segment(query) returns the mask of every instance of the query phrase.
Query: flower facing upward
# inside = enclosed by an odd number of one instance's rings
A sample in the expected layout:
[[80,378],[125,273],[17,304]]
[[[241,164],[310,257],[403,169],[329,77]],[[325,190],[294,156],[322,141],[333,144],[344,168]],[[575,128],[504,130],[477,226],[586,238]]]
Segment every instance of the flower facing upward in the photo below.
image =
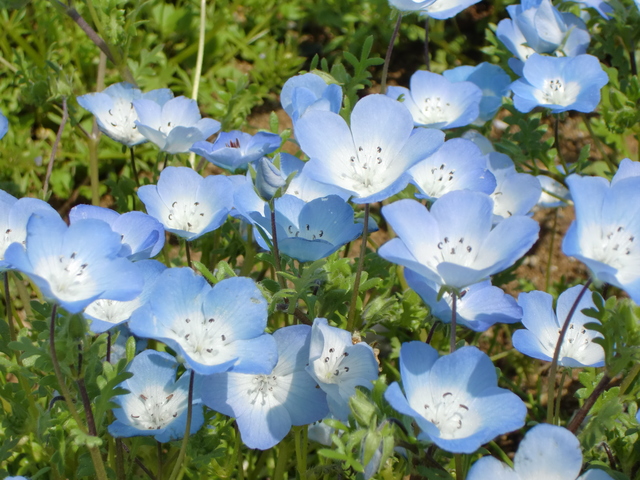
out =
[[[143,436],[153,435],[157,441],[163,443],[183,437],[186,428],[190,371],[185,372],[176,382],[175,377],[179,362],[167,353],[147,350],[135,356],[127,370],[134,375],[119,385],[128,390],[128,394],[117,396],[112,400],[120,407],[113,410],[116,419],[108,428],[109,433],[116,438],[121,437]],[[191,434],[197,432],[204,423],[204,419],[199,390],[199,382],[194,382],[193,409],[190,430]]]
[[523,427],[527,411],[526,406],[518,396],[508,390],[497,387],[497,377],[495,369],[489,357],[475,347],[463,347],[448,355],[440,357],[435,349],[423,342],[403,343],[400,353],[400,372],[404,390],[403,394],[397,381],[391,384],[385,393],[385,399],[400,413],[413,417],[421,431],[418,438],[435,444],[446,451],[456,453],[473,453],[482,445],[501,435]]
[[114,140],[130,147],[147,141],[144,135],[140,133],[135,123],[139,118],[133,104],[134,100],[144,99],[161,107],[168,101],[173,98],[173,93],[168,89],[159,89],[145,93],[129,83],[123,82],[109,86],[102,92],[88,94],[77,97],[78,103],[85,109],[91,112],[96,118],[100,130]]
[[466,8],[478,2],[480,0],[389,0],[389,4],[404,12],[414,12],[440,20],[448,19],[453,17]]
[[435,151],[443,142],[444,134],[438,130],[420,129],[413,132],[413,121],[410,113],[401,103],[381,95],[369,95],[358,102],[352,111],[350,128],[340,115],[331,112],[315,110],[307,112],[296,124],[295,133],[302,150],[311,158],[305,167],[305,175],[320,182],[338,186],[351,193],[355,203],[367,203],[384,200],[404,188],[408,180],[404,175],[409,168]]

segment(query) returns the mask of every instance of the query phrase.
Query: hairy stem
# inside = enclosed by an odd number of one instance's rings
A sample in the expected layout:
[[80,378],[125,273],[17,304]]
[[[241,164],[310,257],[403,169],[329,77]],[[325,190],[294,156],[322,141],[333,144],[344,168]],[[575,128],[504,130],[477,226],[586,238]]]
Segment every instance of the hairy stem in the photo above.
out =
[[554,217],[549,248],[549,253],[547,261],[546,269],[545,282],[545,292],[549,292],[551,281],[551,270],[553,258],[553,251],[556,232],[557,223],[558,217],[558,211],[557,207],[554,211]]
[[190,379],[189,384],[188,398],[187,417],[185,431],[178,457],[172,473],[169,480],[176,480],[178,477],[183,466],[183,462],[186,452],[187,444],[189,440],[193,407],[193,397],[194,375],[194,370],[189,370]]
[[392,53],[395,41],[398,35],[402,20],[402,13],[398,11],[398,18],[393,32],[387,49],[385,60],[382,73],[381,84],[381,88],[380,93],[385,95],[386,91],[386,87],[388,72],[389,67]]
[[347,323],[347,330],[351,332],[360,328],[360,322],[355,321],[361,276],[364,265],[364,259],[366,252],[366,247],[368,235],[368,227],[370,211],[370,204],[366,202],[364,213],[363,230],[361,248],[357,266],[355,279],[351,299]]
[[601,380],[596,386],[591,394],[587,399],[582,406],[576,413],[566,428],[574,434],[582,423],[600,395],[605,391],[611,380],[607,373],[605,372]]

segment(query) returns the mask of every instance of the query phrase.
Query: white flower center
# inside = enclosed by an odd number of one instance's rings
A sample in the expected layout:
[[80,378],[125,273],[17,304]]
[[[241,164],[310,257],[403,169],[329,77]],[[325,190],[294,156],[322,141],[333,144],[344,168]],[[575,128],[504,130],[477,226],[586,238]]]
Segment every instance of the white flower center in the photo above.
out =
[[62,300],[73,300],[87,298],[91,297],[95,290],[95,281],[87,272],[89,264],[78,258],[77,252],[73,252],[69,257],[62,255],[43,258],[34,270],[38,272],[42,272],[41,276],[48,282],[54,296]]
[[456,438],[459,432],[462,428],[465,417],[469,409],[465,404],[460,402],[451,392],[445,392],[440,399],[432,404],[424,404],[423,409],[423,414],[425,418],[436,426],[440,431],[441,437],[447,439]]
[[137,112],[131,102],[122,98],[113,98],[113,108],[108,111],[108,115],[106,121],[114,135],[122,139],[127,143],[135,143],[144,137],[138,131],[135,122],[138,118]]
[[623,269],[629,265],[629,256],[637,254],[635,247],[635,237],[627,232],[624,226],[621,225],[603,229],[598,240],[597,235],[590,237],[593,239],[592,252],[592,257],[596,260],[609,265],[617,269]]
[[190,317],[173,323],[171,330],[174,339],[182,346],[186,353],[197,362],[207,365],[216,365],[216,357],[220,354],[222,349],[230,342],[228,339],[229,333],[212,317],[205,319],[201,313],[195,313]]
[[442,100],[441,97],[428,97],[424,99],[423,110],[426,120],[425,124],[449,123],[452,118],[452,111],[450,103]]
[[123,322],[129,319],[134,311],[139,307],[141,303],[139,299],[135,299],[131,301],[122,301],[99,299],[90,304],[85,310],[85,313],[93,317],[103,321],[115,324]]
[[252,378],[250,387],[247,391],[247,396],[253,397],[251,401],[252,406],[257,403],[263,406],[267,403],[269,398],[275,395],[274,391],[278,386],[277,376],[273,375],[263,375],[257,375]]
[[557,78],[546,81],[542,90],[535,90],[534,95],[538,101],[542,104],[565,106],[569,106],[575,102],[580,92],[581,88],[579,82],[571,82],[565,83],[563,79]]
[[141,430],[159,430],[167,426],[187,408],[188,398],[185,392],[181,390],[173,391],[167,391],[163,389],[153,388],[149,388],[148,390],[138,395],[137,397],[131,394],[123,407],[129,415],[131,423],[137,428]]
[[170,229],[181,230],[193,233],[197,233],[203,229],[206,225],[204,225],[205,221],[208,223],[209,217],[204,215],[208,212],[200,202],[180,201],[174,201],[169,209],[170,212],[167,217],[166,226]]
[[344,347],[331,347],[324,350],[322,356],[313,362],[314,373],[319,380],[325,383],[335,384],[340,383],[343,379],[342,377],[350,371],[350,366],[346,364],[352,363],[348,360],[349,353],[344,351]]
[[[567,357],[580,361],[581,353],[588,348],[591,343],[594,332],[590,332],[583,326],[570,323],[564,338],[560,353],[560,358]],[[554,342],[550,347],[550,353],[555,350],[556,345]],[[558,335],[560,334],[561,330],[558,330]]]
[[444,262],[450,262],[455,264],[467,266],[472,264],[475,260],[477,253],[475,247],[467,241],[466,242],[464,237],[461,237],[456,240],[445,236],[437,245],[438,251],[434,257],[437,264]]
[[448,169],[446,164],[442,163],[439,167],[435,166],[430,169],[431,176],[427,178],[423,188],[426,194],[433,198],[439,198],[445,193],[451,190],[451,186],[455,177],[455,169]]
[[359,146],[357,154],[349,158],[349,162],[353,171],[352,177],[354,181],[354,190],[361,190],[363,187],[370,191],[375,191],[374,184],[378,186],[386,180],[381,174],[381,168],[383,171],[387,167],[384,163],[383,149],[379,146],[367,146],[366,151],[363,146]]

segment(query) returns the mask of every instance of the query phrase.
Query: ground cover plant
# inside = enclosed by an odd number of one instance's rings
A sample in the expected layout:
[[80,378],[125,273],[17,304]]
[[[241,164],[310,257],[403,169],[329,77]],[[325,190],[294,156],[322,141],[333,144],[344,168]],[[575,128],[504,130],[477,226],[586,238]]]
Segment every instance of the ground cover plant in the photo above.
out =
[[0,478],[235,479],[423,478],[434,479],[640,479],[640,307],[640,84],[637,68],[640,8],[629,0],[566,2],[523,0],[521,4],[474,0],[174,1],[47,2],[0,0],[0,69],[0,271],[4,284],[0,327]]

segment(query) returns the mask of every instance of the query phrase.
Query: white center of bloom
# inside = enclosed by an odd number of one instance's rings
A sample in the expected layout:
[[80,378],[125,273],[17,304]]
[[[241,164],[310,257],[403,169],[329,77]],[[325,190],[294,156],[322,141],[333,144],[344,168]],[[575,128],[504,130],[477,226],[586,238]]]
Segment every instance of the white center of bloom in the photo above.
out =
[[311,228],[310,224],[305,224],[301,229],[292,224],[289,224],[286,230],[289,238],[293,237],[298,238],[302,238],[308,240],[312,240],[321,239],[324,235],[324,230]]
[[576,101],[581,89],[579,82],[569,82],[565,83],[563,79],[555,78],[545,82],[542,90],[535,90],[534,93],[535,98],[542,104],[565,106],[572,105]]
[[131,102],[122,98],[113,98],[113,107],[107,113],[105,120],[107,128],[113,136],[122,140],[123,143],[128,144],[136,143],[144,138],[138,131],[135,122],[138,118],[137,112]]
[[[560,358],[566,357],[574,359],[579,361],[582,356],[582,352],[590,345],[595,332],[589,332],[584,326],[570,323],[564,338],[560,353]],[[555,349],[557,341],[550,345],[549,351],[553,352]],[[560,334],[561,330],[558,330],[558,335]]]
[[247,395],[252,398],[251,403],[253,406],[257,403],[263,406],[269,401],[269,397],[273,397],[275,395],[274,391],[278,386],[278,380],[276,375],[263,375],[257,375],[252,378],[250,387],[247,391]]
[[19,231],[10,228],[6,228],[3,234],[0,234],[0,260],[3,260],[6,249],[14,242],[19,242],[23,245],[26,245],[26,232],[22,229]]
[[627,232],[624,226],[619,225],[601,229],[602,230],[598,239],[598,234],[590,235],[591,244],[591,256],[593,259],[609,265],[617,269],[623,269],[629,265],[629,258],[632,256],[637,256],[637,249],[635,249],[635,237]]
[[475,261],[477,253],[476,248],[462,237],[456,239],[445,236],[437,245],[437,249],[438,249],[434,258],[437,264],[444,262],[450,262],[460,265],[469,266]]
[[131,301],[117,301],[113,300],[99,299],[90,304],[85,310],[86,314],[94,318],[110,323],[117,324],[128,320],[132,314],[141,304],[140,299],[135,299]]
[[212,317],[205,319],[201,313],[195,313],[191,316],[180,321],[175,321],[171,327],[171,332],[173,337],[183,348],[186,354],[199,363],[207,365],[214,365],[219,362],[215,359],[224,347],[230,342],[228,338],[229,334],[224,327]]
[[88,272],[89,264],[82,259],[78,257],[77,252],[73,252],[69,257],[62,255],[48,257],[41,259],[39,264],[35,266],[35,271],[48,282],[52,293],[55,297],[63,301],[70,301],[89,298],[95,294],[95,281]]
[[210,219],[208,210],[199,202],[181,201],[173,201],[170,207],[165,224],[170,229],[181,230],[193,233],[197,233],[207,226]]
[[461,402],[450,392],[445,392],[441,398],[431,404],[425,403],[423,407],[423,416],[440,430],[440,434],[442,438],[449,439],[456,438],[462,429],[464,420],[466,415],[469,410],[468,406]]
[[344,350],[344,346],[324,348],[322,356],[313,362],[313,369],[315,374],[319,381],[326,383],[335,384],[339,383],[344,380],[342,377],[350,371],[349,353]]
[[188,396],[184,390],[169,391],[159,388],[150,388],[137,396],[130,394],[124,403],[123,408],[129,416],[130,421],[132,425],[141,430],[159,430],[166,427],[187,408],[188,400]]
[[363,189],[373,192],[380,189],[372,186],[391,182],[385,182],[385,178],[381,177],[381,173],[388,167],[384,163],[384,159],[383,152],[381,147],[372,145],[366,147],[358,146],[357,153],[349,158],[349,163],[352,169],[353,173],[351,177],[354,181],[354,185],[353,190],[359,191]]
[[452,113],[451,104],[443,100],[439,97],[428,97],[424,99],[424,103],[422,107],[424,116],[426,119],[425,124],[449,123],[452,119]]
[[439,166],[435,166],[430,169],[431,176],[427,176],[423,186],[422,187],[426,194],[433,198],[439,198],[445,193],[451,190],[451,186],[455,177],[455,169],[449,169],[445,163],[444,163]]

